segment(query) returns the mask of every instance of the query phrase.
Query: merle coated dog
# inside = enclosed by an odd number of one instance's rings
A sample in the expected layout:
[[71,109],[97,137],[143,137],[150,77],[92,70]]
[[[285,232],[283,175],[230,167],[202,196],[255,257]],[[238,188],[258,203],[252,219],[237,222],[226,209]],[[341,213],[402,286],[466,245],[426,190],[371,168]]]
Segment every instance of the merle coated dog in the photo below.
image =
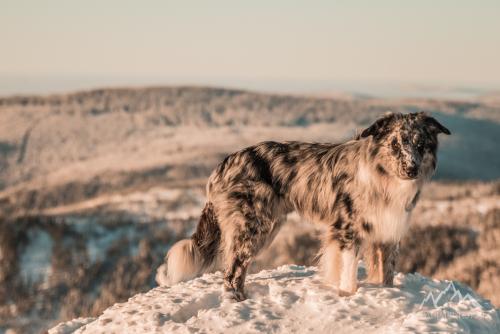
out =
[[237,300],[245,300],[244,285],[247,268],[254,257],[272,241],[289,212],[295,211],[308,220],[326,225],[328,230],[323,239],[320,255],[320,267],[326,281],[336,286],[340,295],[354,294],[357,288],[357,262],[363,256],[368,269],[368,283],[392,285],[399,241],[408,229],[408,218],[418,199],[421,187],[432,175],[436,167],[436,155],[439,133],[450,134],[449,130],[432,117],[421,112],[408,114],[394,113],[386,114],[353,139],[343,143],[331,144],[292,142],[263,142],[227,156],[212,173],[207,184],[207,201],[196,230],[191,238],[176,243],[167,253],[165,268],[168,284],[174,284],[222,267],[224,271],[224,287]]

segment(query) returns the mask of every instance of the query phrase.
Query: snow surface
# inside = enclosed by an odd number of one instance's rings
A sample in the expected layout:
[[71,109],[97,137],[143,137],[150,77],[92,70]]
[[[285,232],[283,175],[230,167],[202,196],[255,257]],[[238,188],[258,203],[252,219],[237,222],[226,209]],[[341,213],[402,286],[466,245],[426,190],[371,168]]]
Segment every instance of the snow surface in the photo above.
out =
[[[455,282],[432,280],[418,274],[396,275],[394,288],[380,287],[361,282],[358,291],[351,297],[339,297],[331,286],[322,283],[317,268],[289,265],[251,275],[247,279],[246,287],[248,299],[242,302],[234,302],[222,289],[222,273],[207,274],[199,278],[170,287],[159,287],[133,297],[127,302],[113,305],[97,318],[80,319],[61,324],[50,330],[49,334],[76,333],[261,333],[409,333],[420,332],[459,333],[500,333],[500,310],[496,310],[490,303],[477,295],[468,287]],[[364,268],[360,267],[358,278],[365,278]]]

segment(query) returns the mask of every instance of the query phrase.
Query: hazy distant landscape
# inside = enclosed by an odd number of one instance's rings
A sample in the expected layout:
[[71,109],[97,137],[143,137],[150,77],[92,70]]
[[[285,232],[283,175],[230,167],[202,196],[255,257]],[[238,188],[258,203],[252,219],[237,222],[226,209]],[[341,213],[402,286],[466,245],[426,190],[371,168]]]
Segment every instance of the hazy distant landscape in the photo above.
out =
[[[412,219],[412,232],[403,242],[400,270],[462,281],[499,306],[500,234],[500,94],[492,92],[470,100],[456,100],[416,98],[382,98],[330,93],[300,95],[272,94],[230,89],[201,87],[151,87],[143,88],[100,89],[59,95],[0,97],[0,332],[9,328],[31,333],[46,329],[60,321],[82,316],[96,315],[110,305],[156,285],[154,277],[166,251],[177,240],[191,233],[203,204],[205,181],[214,166],[228,153],[263,140],[293,140],[333,142],[347,139],[386,111],[412,112],[424,110],[430,112],[451,130],[452,136],[443,138],[435,180],[424,193]],[[311,264],[319,245],[316,237],[321,231],[292,214],[284,230],[254,266],[253,271],[288,263]]]

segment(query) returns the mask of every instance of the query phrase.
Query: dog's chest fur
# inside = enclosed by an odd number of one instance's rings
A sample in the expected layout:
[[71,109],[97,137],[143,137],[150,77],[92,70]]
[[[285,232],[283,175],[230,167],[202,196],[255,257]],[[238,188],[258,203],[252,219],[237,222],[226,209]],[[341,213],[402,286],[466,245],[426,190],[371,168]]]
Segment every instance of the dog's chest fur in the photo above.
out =
[[369,236],[376,241],[383,242],[397,242],[402,238],[408,229],[408,220],[410,213],[414,206],[420,190],[421,182],[417,180],[404,180],[381,176],[372,168],[361,161],[360,163],[356,177],[357,188],[359,192],[357,198],[357,203],[360,219],[367,222],[373,226],[373,230]]

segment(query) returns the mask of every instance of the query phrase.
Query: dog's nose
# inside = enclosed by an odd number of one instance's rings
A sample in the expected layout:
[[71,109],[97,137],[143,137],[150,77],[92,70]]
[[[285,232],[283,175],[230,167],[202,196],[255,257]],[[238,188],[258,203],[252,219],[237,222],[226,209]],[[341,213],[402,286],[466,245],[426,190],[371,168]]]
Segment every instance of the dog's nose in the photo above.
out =
[[406,172],[408,176],[408,177],[415,178],[418,174],[418,166],[413,166],[409,167],[406,171]]

